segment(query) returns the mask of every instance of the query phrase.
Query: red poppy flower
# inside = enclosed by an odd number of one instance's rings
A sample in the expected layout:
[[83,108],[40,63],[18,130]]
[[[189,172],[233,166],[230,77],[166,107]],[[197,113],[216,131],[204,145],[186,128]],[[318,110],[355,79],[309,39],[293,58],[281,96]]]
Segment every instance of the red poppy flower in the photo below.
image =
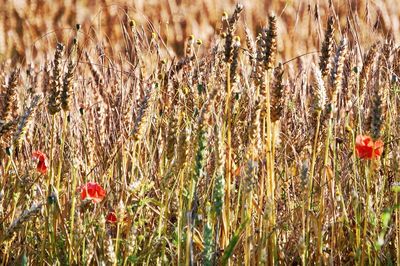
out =
[[98,184],[94,182],[88,182],[88,183],[80,187],[81,199],[82,200],[90,200],[94,203],[98,203],[102,201],[106,195],[106,191]]
[[47,170],[47,169],[49,165],[47,157],[43,152],[39,151],[34,151],[32,154],[32,159],[36,162],[37,160],[37,171],[43,174],[46,174]]
[[375,141],[369,136],[360,135],[356,137],[356,147],[357,156],[362,159],[370,159],[379,158],[383,152],[383,148],[384,144],[381,140],[377,140]]
[[108,223],[112,223],[113,224],[117,222],[117,218],[115,212],[109,212],[107,216],[106,215],[106,220]]

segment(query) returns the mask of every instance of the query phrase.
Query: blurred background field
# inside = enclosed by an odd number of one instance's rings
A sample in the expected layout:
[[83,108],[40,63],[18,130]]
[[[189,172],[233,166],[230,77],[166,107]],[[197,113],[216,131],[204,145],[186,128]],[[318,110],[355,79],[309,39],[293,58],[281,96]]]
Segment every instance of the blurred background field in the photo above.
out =
[[[69,42],[76,23],[80,23],[87,39],[85,44],[93,48],[100,42],[104,47],[106,53],[111,56],[123,52],[124,44],[122,30],[132,18],[149,38],[154,31],[163,40],[163,44],[169,48],[168,55],[182,56],[184,52],[184,42],[191,34],[203,40],[206,47],[210,46],[221,26],[222,12],[231,10],[235,3],[234,1],[135,1],[110,1],[106,0],[96,1],[16,1],[2,1],[0,12],[2,19],[0,34],[0,54],[9,58],[34,58],[56,41]],[[265,24],[269,13],[274,12],[278,19],[278,45],[279,55],[285,61],[301,54],[318,50],[322,40],[324,23],[330,13],[336,15],[340,22],[336,35],[349,31],[351,43],[357,42],[363,44],[370,45],[379,38],[391,36],[398,39],[400,23],[399,18],[400,8],[396,0],[376,1],[357,0],[335,1],[278,1],[246,1],[242,3],[245,7],[242,17],[245,25],[252,30],[259,31]],[[243,28],[239,26],[239,35],[244,37]]]

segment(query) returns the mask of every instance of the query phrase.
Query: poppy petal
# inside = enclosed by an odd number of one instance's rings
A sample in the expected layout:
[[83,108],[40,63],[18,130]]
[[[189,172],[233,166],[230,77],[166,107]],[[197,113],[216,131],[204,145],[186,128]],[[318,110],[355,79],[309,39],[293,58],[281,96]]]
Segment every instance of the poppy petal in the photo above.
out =
[[90,200],[94,203],[98,203],[102,201],[106,195],[106,191],[98,184],[94,182],[88,182],[88,183],[84,185],[79,188],[81,192],[81,199],[84,200]]
[[46,174],[48,166],[48,164],[49,166],[47,157],[43,152],[39,151],[33,151],[32,155],[32,159],[35,161],[37,161],[37,166],[36,168],[38,172],[42,174]]
[[106,221],[109,223],[115,223],[117,222],[117,218],[115,212],[109,212],[107,216],[106,217]]
[[356,143],[355,147],[357,156],[361,159],[372,159],[377,158],[382,154],[383,150],[383,142],[380,140],[375,141],[369,136],[360,135],[356,137]]

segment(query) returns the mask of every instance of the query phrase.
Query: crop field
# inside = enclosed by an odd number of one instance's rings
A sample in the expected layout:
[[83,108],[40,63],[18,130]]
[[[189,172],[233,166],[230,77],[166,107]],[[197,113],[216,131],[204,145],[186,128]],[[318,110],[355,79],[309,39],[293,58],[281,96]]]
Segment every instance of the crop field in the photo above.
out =
[[371,265],[400,265],[400,102],[400,5],[397,0],[288,0],[264,1],[170,0],[128,1],[116,0],[0,1],[0,265]]

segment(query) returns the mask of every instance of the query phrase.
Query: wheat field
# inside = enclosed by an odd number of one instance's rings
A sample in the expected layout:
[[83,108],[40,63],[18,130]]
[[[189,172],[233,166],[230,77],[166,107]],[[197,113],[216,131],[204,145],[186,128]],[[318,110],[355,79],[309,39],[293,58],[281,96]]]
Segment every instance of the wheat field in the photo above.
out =
[[6,265],[400,265],[400,212],[399,208],[400,110],[397,105],[400,95],[400,7],[396,0],[242,1],[188,0],[114,1],[109,0],[25,1],[0,0],[0,178],[0,263]]

